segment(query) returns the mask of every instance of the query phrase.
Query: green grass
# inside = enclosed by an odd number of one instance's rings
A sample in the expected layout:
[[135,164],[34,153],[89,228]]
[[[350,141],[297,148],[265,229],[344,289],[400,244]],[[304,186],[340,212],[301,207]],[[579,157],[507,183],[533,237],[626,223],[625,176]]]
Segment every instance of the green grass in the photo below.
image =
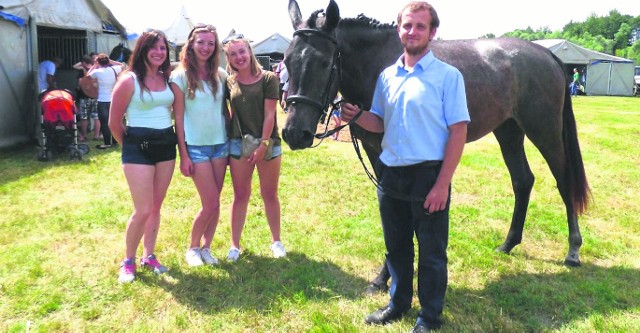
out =
[[[0,152],[0,332],[92,331],[183,332],[402,332],[411,329],[419,306],[416,298],[409,316],[387,327],[368,327],[362,322],[365,315],[387,302],[387,296],[364,297],[362,292],[383,259],[384,248],[374,187],[363,171],[350,143],[326,141],[317,148],[299,151],[284,150],[280,192],[282,207],[283,241],[290,254],[283,260],[272,259],[269,250],[270,237],[256,180],[243,239],[244,255],[238,263],[210,267],[188,268],[184,260],[192,218],[200,205],[194,185],[176,170],[165,204],[156,254],[171,271],[162,277],[143,271],[132,285],[118,285],[116,276],[124,248],[124,230],[132,206],[120,164],[120,151],[91,151],[83,161],[68,161],[64,155],[49,163],[37,162],[35,147]],[[449,256],[450,281],[445,306],[445,332],[631,332],[640,329],[640,206],[637,199],[640,195],[640,98],[581,97],[573,99],[584,160],[594,199],[588,211],[579,219],[584,243],[581,250],[582,268],[567,268],[562,263],[568,249],[566,216],[552,176],[537,150],[527,142],[527,155],[536,178],[522,242],[509,256],[494,251],[507,234],[513,203],[510,181],[495,139],[491,135],[468,145],[454,180]],[[228,174],[222,196],[222,217],[212,248],[215,256],[223,259],[229,247],[229,214],[232,192]]]

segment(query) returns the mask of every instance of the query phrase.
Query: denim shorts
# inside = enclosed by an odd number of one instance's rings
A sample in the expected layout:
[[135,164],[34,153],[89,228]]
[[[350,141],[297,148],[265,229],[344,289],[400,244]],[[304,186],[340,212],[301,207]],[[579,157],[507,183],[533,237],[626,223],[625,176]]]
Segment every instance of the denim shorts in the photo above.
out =
[[[235,159],[240,159],[241,155],[241,139],[239,138],[229,139],[230,146],[229,149],[229,156],[230,156]],[[282,155],[282,150],[281,145],[274,145],[272,149],[273,153],[272,154],[272,159],[281,155]]]
[[189,157],[193,163],[200,163],[207,162],[214,159],[225,158],[229,157],[229,141],[221,144],[213,145],[191,145],[187,144],[187,150]]
[[173,127],[169,127],[164,129],[157,129],[141,127],[127,127],[123,145],[122,146],[122,154],[121,159],[123,164],[135,164],[154,165],[157,163],[176,159],[176,144],[170,144],[166,145],[166,152],[159,158],[150,157],[141,150],[140,143],[139,141],[145,138],[175,137],[175,133]]

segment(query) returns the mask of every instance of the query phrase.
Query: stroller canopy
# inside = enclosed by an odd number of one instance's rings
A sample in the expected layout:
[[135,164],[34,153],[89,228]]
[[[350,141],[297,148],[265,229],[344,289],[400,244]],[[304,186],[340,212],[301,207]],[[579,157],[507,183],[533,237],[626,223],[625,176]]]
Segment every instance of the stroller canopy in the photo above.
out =
[[41,104],[43,119],[45,123],[55,124],[60,122],[65,123],[73,122],[76,111],[76,108],[72,94],[70,92],[63,90],[50,90],[43,93]]

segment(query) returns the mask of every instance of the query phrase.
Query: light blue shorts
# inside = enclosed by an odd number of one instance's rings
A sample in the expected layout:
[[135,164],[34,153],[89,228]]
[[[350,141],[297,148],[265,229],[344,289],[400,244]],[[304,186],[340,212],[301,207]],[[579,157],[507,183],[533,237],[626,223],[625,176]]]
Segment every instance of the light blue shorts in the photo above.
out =
[[192,163],[201,163],[208,162],[213,159],[226,158],[229,156],[229,141],[222,144],[212,145],[191,145],[187,144],[187,151]]
[[[236,159],[240,159],[241,155],[241,139],[237,138],[235,139],[230,139],[229,155],[233,158]],[[272,159],[281,155],[282,155],[282,150],[281,145],[274,145],[272,149]]]

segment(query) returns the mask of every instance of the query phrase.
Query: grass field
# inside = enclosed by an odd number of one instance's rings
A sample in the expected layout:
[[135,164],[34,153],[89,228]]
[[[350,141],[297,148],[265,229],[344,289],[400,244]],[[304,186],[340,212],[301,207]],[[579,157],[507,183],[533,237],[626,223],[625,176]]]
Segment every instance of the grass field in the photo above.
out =
[[[156,255],[171,271],[162,277],[143,271],[130,286],[117,283],[117,271],[124,252],[124,231],[132,206],[120,164],[120,150],[92,151],[81,161],[68,161],[64,155],[49,163],[37,162],[35,147],[0,152],[0,332],[115,332],[406,332],[413,326],[419,305],[416,298],[408,318],[384,327],[369,327],[362,322],[365,315],[386,303],[388,295],[365,297],[362,292],[382,261],[384,250],[374,187],[364,173],[350,143],[327,140],[317,148],[294,152],[284,146],[280,195],[282,207],[283,241],[289,253],[287,259],[273,259],[269,249],[270,237],[256,181],[243,239],[244,254],[236,264],[222,262],[220,266],[189,268],[184,260],[191,222],[200,204],[193,183],[176,171],[165,202]],[[592,206],[579,220],[584,242],[581,252],[582,267],[569,269],[562,264],[568,248],[565,210],[548,167],[531,143],[526,147],[529,160],[536,177],[522,243],[509,256],[493,251],[505,238],[512,212],[513,198],[508,174],[495,139],[490,136],[466,146],[463,159],[454,179],[449,254],[449,281],[442,332],[632,332],[640,330],[640,148],[640,98],[578,97],[573,101],[585,165],[593,196]],[[229,220],[232,192],[228,175],[222,195],[222,216],[212,249],[216,257],[223,259],[229,247]]]

